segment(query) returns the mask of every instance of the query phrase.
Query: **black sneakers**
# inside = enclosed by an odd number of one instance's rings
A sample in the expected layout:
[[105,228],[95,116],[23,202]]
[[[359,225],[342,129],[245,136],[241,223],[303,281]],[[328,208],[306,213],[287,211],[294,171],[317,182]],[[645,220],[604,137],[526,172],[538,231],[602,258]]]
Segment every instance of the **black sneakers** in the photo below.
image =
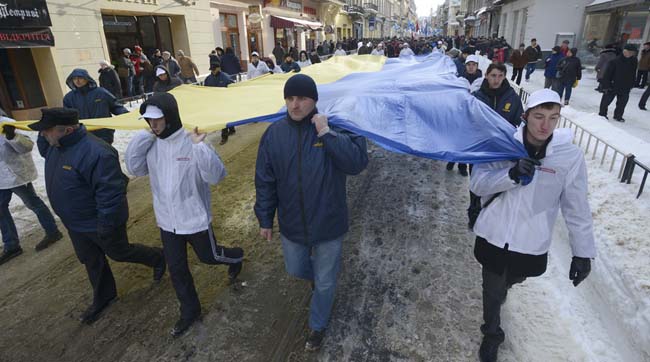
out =
[[194,323],[196,321],[201,317],[199,316],[191,318],[182,318],[177,321],[175,325],[170,332],[171,336],[175,338],[180,336],[184,334]]
[[626,122],[624,121],[626,120],[621,117],[614,117],[615,120],[619,122]]
[[607,115],[608,114],[605,114],[599,113],[599,116],[601,116],[608,120],[609,119]]
[[305,350],[308,352],[313,352],[318,351],[321,347],[323,338],[324,338],[325,331],[318,331],[310,330],[310,332],[307,338],[305,346]]
[[12,250],[3,250],[2,254],[0,254],[0,265],[1,265],[14,258],[22,254],[23,252],[22,248],[19,245],[18,247]]
[[101,313],[109,306],[115,301],[117,300],[117,296],[115,296],[100,305],[92,304],[81,314],[79,319],[81,323],[89,325],[93,323],[101,317]]
[[464,177],[467,177],[468,175],[467,169],[465,168],[459,168],[459,174]]
[[452,171],[454,167],[455,163],[451,162],[448,162],[446,166],[446,170],[448,171]]
[[54,243],[58,241],[63,238],[63,236],[61,232],[57,230],[56,233],[50,234],[51,235],[46,235],[40,242],[36,244],[35,249],[35,251],[41,251],[45,249]]
[[498,352],[499,346],[502,343],[494,340],[495,339],[483,337],[479,350],[479,358],[480,362],[497,362]]

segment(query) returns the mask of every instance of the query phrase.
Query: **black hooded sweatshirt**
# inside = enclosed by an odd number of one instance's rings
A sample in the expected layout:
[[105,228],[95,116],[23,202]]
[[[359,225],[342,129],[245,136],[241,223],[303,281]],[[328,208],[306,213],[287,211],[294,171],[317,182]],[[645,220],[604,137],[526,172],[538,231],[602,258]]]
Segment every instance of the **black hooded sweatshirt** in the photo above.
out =
[[178,77],[170,75],[169,70],[163,65],[157,65],[154,70],[154,74],[156,74],[157,69],[162,69],[166,72],[168,77],[166,81],[162,81],[160,78],[156,77],[156,81],[153,87],[153,92],[167,92],[183,84],[183,83]]
[[146,112],[147,105],[153,105],[159,108],[163,113],[165,118],[166,126],[165,130],[158,135],[159,138],[164,139],[170,136],[183,127],[181,121],[177,102],[173,95],[166,93],[156,93],[140,105],[139,111],[142,116]]

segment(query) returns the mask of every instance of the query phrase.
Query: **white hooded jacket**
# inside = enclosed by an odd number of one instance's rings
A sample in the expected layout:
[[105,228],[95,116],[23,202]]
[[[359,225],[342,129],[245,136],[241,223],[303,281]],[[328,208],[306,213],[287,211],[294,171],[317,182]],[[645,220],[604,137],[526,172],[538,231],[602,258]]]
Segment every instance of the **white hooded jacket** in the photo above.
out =
[[260,76],[269,73],[269,69],[266,63],[262,61],[259,61],[257,66],[255,66],[252,62],[248,64],[248,68],[247,77],[249,80]]
[[128,172],[136,176],[149,175],[157,224],[161,229],[172,233],[188,235],[209,229],[211,221],[211,194],[210,185],[215,185],[226,176],[226,171],[223,163],[214,149],[209,145],[203,142],[196,144],[192,142],[190,134],[181,128],[165,139],[158,138],[148,131],[141,131],[135,134],[126,150],[125,161]]
[[[31,154],[34,144],[32,140],[24,135],[17,133],[12,140],[7,140],[5,135],[1,132],[0,137],[0,190],[7,190],[33,182],[37,177],[37,172]],[[0,117],[0,123],[5,122],[9,123],[14,121],[6,117]]]
[[[583,152],[571,142],[573,135],[570,129],[556,129],[546,151],[546,157],[542,159],[530,184],[524,186],[515,183],[509,178],[508,171],[515,163],[510,161],[488,163],[475,165],[470,178],[470,189],[485,202],[498,192],[504,192],[481,212],[474,227],[475,234],[485,239],[491,244],[501,248],[508,244],[510,251],[532,255],[541,255],[549,251],[553,228],[560,208],[568,228],[573,256],[588,258],[596,258],[596,252],[592,217],[587,197],[588,191],[587,171]],[[523,125],[515,132],[515,138],[523,143]]]

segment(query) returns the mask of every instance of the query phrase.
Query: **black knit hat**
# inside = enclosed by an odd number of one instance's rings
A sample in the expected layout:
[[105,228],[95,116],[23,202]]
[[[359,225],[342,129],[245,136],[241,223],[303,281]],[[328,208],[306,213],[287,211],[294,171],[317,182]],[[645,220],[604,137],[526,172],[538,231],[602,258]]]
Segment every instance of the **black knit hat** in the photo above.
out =
[[292,96],[300,96],[312,98],[314,101],[318,101],[318,93],[316,84],[314,80],[310,77],[304,74],[296,74],[287,80],[285,84],[284,91],[284,98]]
[[631,44],[627,44],[624,46],[624,50],[632,51],[637,52],[638,50],[638,49],[635,45]]
[[46,108],[42,109],[42,116],[40,121],[28,125],[32,130],[39,131],[45,130],[60,125],[64,125],[66,126],[79,124],[79,114],[76,109],[59,107],[52,108]]

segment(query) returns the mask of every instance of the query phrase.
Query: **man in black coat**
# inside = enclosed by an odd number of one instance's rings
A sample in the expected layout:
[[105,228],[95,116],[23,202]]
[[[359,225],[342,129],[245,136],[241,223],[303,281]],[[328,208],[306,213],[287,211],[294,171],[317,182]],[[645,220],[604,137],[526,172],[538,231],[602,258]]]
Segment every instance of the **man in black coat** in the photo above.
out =
[[608,107],[615,98],[617,98],[616,105],[614,112],[614,119],[620,122],[624,122],[623,115],[625,107],[629,99],[630,90],[635,86],[636,77],[637,61],[636,57],[637,49],[633,44],[628,44],[624,47],[623,54],[610,62],[601,81],[603,93],[600,104],[599,115],[607,118]]
[[115,98],[120,99],[122,98],[122,90],[120,80],[118,75],[113,66],[105,60],[99,62],[100,67],[99,71],[99,83],[101,87],[109,91]]
[[93,302],[80,317],[81,323],[90,324],[100,317],[101,312],[118,297],[114,277],[105,255],[116,261],[139,263],[153,268],[153,281],[159,281],[165,273],[166,266],[162,249],[128,243],[126,224],[128,217],[128,207],[126,193],[128,178],[122,172],[117,151],[106,143],[87,133],[85,126],[79,123],[79,114],[76,109],[66,108],[42,109],[42,117],[40,121],[29,125],[32,130],[39,131],[38,148],[40,153],[45,159],[45,183],[50,204],[67,229],[78,259],[86,268],[89,280],[93,289]]
[[531,39],[531,45],[526,48],[523,54],[528,58],[528,62],[526,66],[526,70],[525,79],[528,83],[531,74],[535,71],[537,62],[541,59],[542,51],[535,38]]

